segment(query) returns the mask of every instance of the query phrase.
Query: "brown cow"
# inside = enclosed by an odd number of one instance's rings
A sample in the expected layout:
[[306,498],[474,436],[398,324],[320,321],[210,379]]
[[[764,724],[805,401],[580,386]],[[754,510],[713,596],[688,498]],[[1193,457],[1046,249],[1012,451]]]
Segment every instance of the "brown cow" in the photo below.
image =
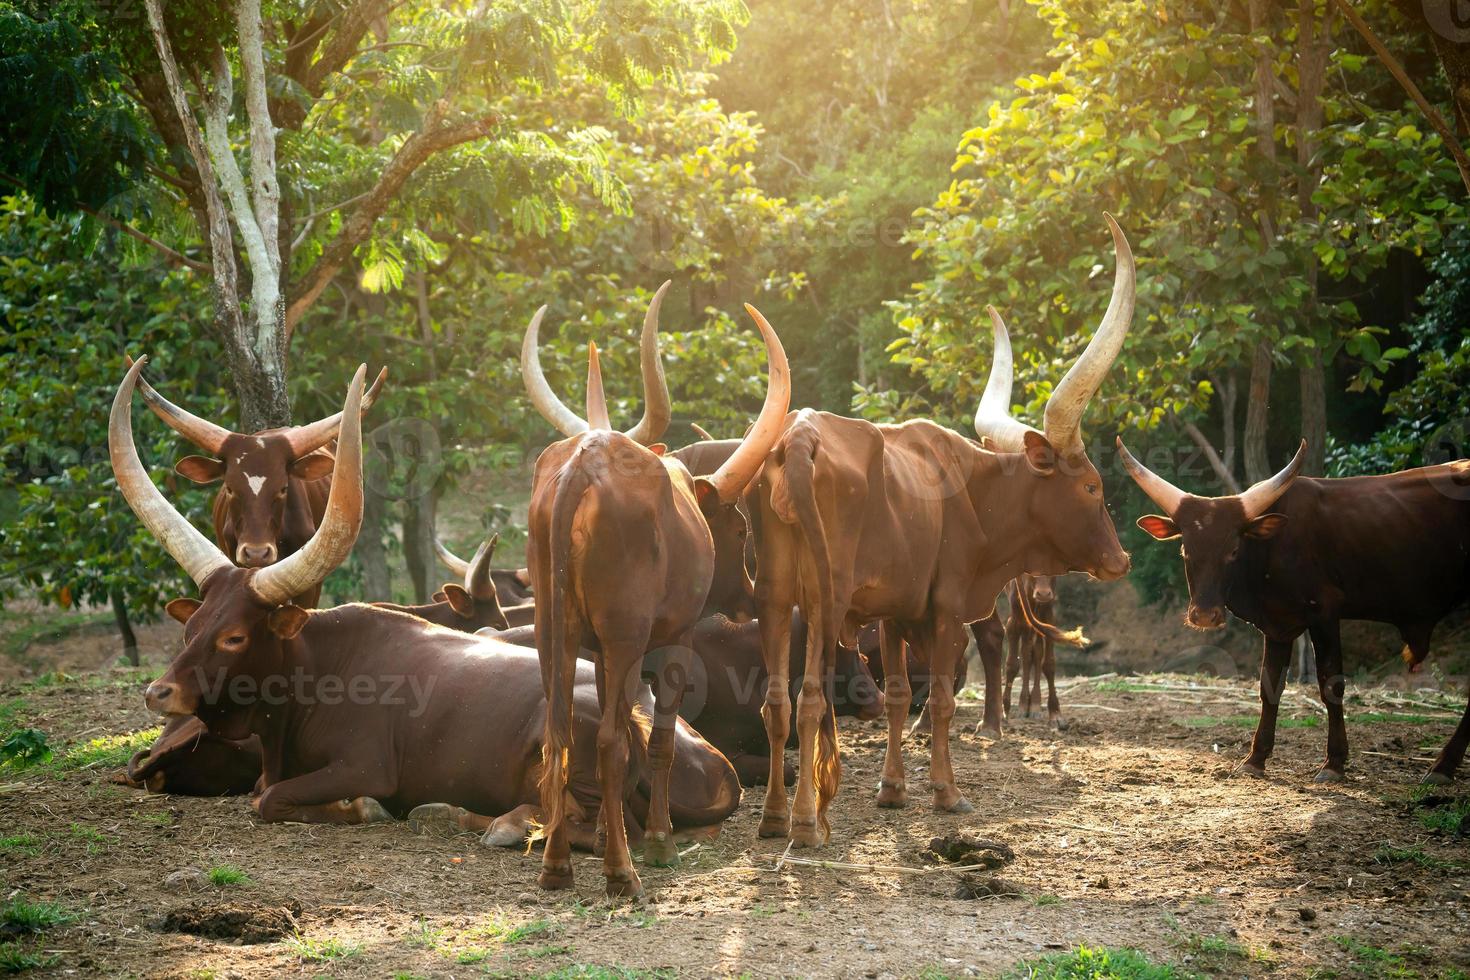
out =
[[[179,474],[198,484],[222,483],[212,508],[216,542],[239,567],[264,567],[299,550],[314,533],[322,518],[331,482],[333,455],[328,446],[342,423],[340,412],[303,426],[263,430],[249,435],[230,431],[172,404],[141,377],[137,385],[148,407],[170,427],[210,455],[181,457],[174,467]],[[377,396],[388,372],[384,367],[361,403],[365,414]],[[320,596],[320,586],[296,599],[298,605],[315,606]]]
[[[883,620],[882,649],[889,741],[877,803],[885,807],[907,802],[900,747],[910,696],[902,639],[930,666],[931,774],[935,807],[957,813],[972,809],[955,784],[947,739],[955,707],[951,679],[965,645],[964,624],[990,615],[1003,586],[1020,573],[1057,574],[1076,569],[1107,580],[1123,576],[1130,567],[1105,506],[1101,478],[1086,454],[1080,432],[1081,414],[1121,347],[1134,306],[1134,268],[1126,239],[1108,216],[1119,260],[1111,300],[1099,330],[1047,402],[1045,435],[1008,417],[1011,372],[1003,322],[991,309],[998,346],[991,380],[976,416],[977,432],[1003,451],[996,453],[928,421],[881,425],[805,410],[793,415],[751,492],[759,554],[756,599],[770,681],[764,712],[774,766],[759,832],[764,836],[788,835],[798,846],[818,846],[830,832],[825,813],[841,778],[835,724],[815,663],[830,671],[840,633],[849,643],[862,623]],[[798,699],[799,774],[791,813],[775,762],[788,736],[788,640],[792,605],[798,604],[810,622],[808,672]]]
[[1040,708],[1040,677],[1044,672],[1048,688],[1048,721],[1056,729],[1066,729],[1055,687],[1055,643],[1059,641],[1084,648],[1089,642],[1080,629],[1063,631],[1051,624],[1057,610],[1053,576],[1023,574],[1006,587],[1011,610],[1005,626],[1009,655],[1007,659],[1004,698],[1005,714],[1010,717],[1012,684],[1018,673],[1021,677],[1020,710],[1023,717],[1031,718],[1034,710]]
[[[1319,689],[1329,720],[1326,761],[1315,778],[1320,782],[1342,780],[1347,756],[1340,621],[1353,618],[1395,625],[1405,642],[1404,658],[1413,669],[1428,655],[1431,635],[1440,619],[1470,598],[1470,491],[1470,461],[1464,460],[1385,475],[1332,479],[1298,478],[1306,442],[1283,471],[1237,495],[1209,498],[1185,493],[1135,460],[1118,439],[1118,449],[1131,476],[1166,514],[1140,517],[1137,525],[1159,541],[1180,538],[1191,599],[1185,622],[1201,630],[1224,627],[1226,609],[1260,629],[1264,639],[1260,680],[1261,716],[1243,771],[1261,777],[1274,746],[1277,713],[1293,642],[1305,630],[1310,632],[1315,650]],[[1433,783],[1450,782],[1470,740],[1469,704],[1462,721],[1424,779]]]
[[[489,569],[488,574],[499,602],[504,606],[518,605],[532,601],[533,597],[528,569],[523,568],[515,569]],[[471,563],[458,557],[441,541],[436,536],[434,543],[436,554],[442,564],[453,573],[463,579],[469,575]]]
[[[128,504],[200,587],[203,599],[174,599],[167,611],[185,624],[185,649],[144,695],[150,708],[170,718],[185,718],[225,738],[259,737],[263,753],[262,792],[253,804],[264,821],[355,823],[383,819],[392,814],[442,815],[449,803],[464,828],[488,828],[519,838],[534,813],[541,747],[533,734],[544,710],[536,661],[523,651],[492,639],[451,631],[398,611],[360,604],[307,612],[290,599],[323,578],[351,552],[362,512],[360,405],[365,369],[360,368],[348,393],[336,477],[320,528],[298,552],[265,569],[239,569],[164,500],[138,460],[131,429],[131,398],[144,358],[129,371],[113,403],[108,436],[114,472]],[[739,782],[727,761],[689,730],[679,729],[683,752],[674,811],[687,827],[715,828],[738,804]],[[570,787],[572,810],[601,806],[586,783]],[[589,671],[579,679],[584,701],[595,692]],[[591,845],[591,827],[584,827],[578,841]],[[634,736],[635,747],[646,739],[646,723]],[[505,814],[501,821],[476,815]]]
[[[670,865],[678,856],[668,836],[667,781],[673,758],[673,727],[687,674],[693,628],[703,613],[723,609],[728,596],[748,593],[750,586],[742,558],[746,524],[734,505],[775,440],[789,400],[789,373],[779,341],[762,315],[747,305],[766,342],[770,377],[765,405],[745,444],[710,477],[694,479],[680,462],[647,446],[662,433],[662,425],[621,434],[610,429],[595,346],[590,347],[586,421],[576,418],[550,391],[536,361],[536,339],[544,307],[532,319],[523,348],[523,373],[534,405],[569,438],[549,446],[536,461],[527,560],[536,596],[535,631],[549,706],[543,796],[548,838],[539,882],[543,888],[570,888],[573,879],[562,816],[571,723],[570,681],[579,646],[596,650],[603,715],[598,737],[598,775],[613,800],[627,767],[631,698],[645,653],[662,648],[663,669],[655,671],[655,717],[649,752],[654,778],[645,862]],[[604,865],[609,895],[638,895],[642,886],[630,860],[620,811],[603,813],[607,836]],[[643,351],[656,359],[657,312],[668,283],[654,297],[645,320]]]
[[490,565],[499,536],[493,535],[482,543],[470,562],[460,562],[456,570],[462,577],[462,583],[447,583],[433,597],[433,602],[409,605],[380,602],[373,603],[380,607],[405,612],[450,629],[473,632],[483,628],[506,629],[509,625],[500,604],[497,585]]

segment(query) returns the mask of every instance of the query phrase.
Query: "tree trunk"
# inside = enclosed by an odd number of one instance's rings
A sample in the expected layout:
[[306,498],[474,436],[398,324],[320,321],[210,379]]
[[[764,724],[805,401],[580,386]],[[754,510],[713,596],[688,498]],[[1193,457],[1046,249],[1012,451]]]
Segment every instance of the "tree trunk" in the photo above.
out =
[[436,571],[436,556],[434,546],[435,520],[435,493],[431,490],[406,497],[404,503],[402,541],[405,560],[414,589],[416,601],[422,603],[429,601],[440,583]]
[[1302,436],[1306,442],[1306,455],[1301,472],[1304,476],[1323,476],[1325,464],[1326,417],[1325,371],[1320,350],[1312,347],[1304,356],[1300,369],[1301,413]]
[[[1314,0],[1298,0],[1298,79],[1296,131],[1298,179],[1297,198],[1300,221],[1310,225],[1317,224],[1319,209],[1312,197],[1321,179],[1321,162],[1316,159],[1317,135],[1323,124],[1324,114],[1321,96],[1331,43],[1328,20],[1317,20]],[[1300,368],[1301,416],[1302,434],[1307,444],[1307,453],[1302,472],[1308,476],[1322,476],[1325,460],[1326,412],[1323,350],[1327,341],[1317,323],[1318,265],[1313,254],[1305,255],[1309,291],[1303,311],[1305,332],[1314,340],[1314,346],[1304,347]]]
[[[372,481],[365,486],[363,518],[362,527],[353,552],[361,564],[363,579],[363,601],[393,601],[392,581],[384,543],[384,524],[387,516],[383,498],[377,490],[378,482]],[[370,458],[379,459],[375,452]]]
[[1269,420],[1269,403],[1272,369],[1272,347],[1269,341],[1262,340],[1256,347],[1252,363],[1243,438],[1243,461],[1247,481],[1253,483],[1267,478],[1272,474],[1267,449],[1267,432]]
[[128,664],[135,667],[140,663],[137,638],[132,628],[128,614],[125,599],[120,590],[113,590],[110,594],[111,604],[117,627],[123,642],[124,656]]
[[[1269,48],[1263,46],[1257,55],[1254,76],[1255,87],[1254,108],[1258,151],[1265,161],[1260,209],[1257,215],[1262,235],[1262,251],[1266,252],[1275,246],[1275,193],[1276,153],[1274,99],[1275,81],[1273,60]],[[1264,479],[1271,474],[1266,444],[1269,421],[1269,401],[1272,370],[1273,346],[1271,339],[1263,339],[1258,342],[1253,355],[1243,435],[1242,455],[1246,478],[1250,483]],[[1267,0],[1249,0],[1250,26],[1254,36],[1268,31],[1269,4]]]
[[1223,444],[1223,465],[1227,472],[1234,476],[1236,472],[1237,442],[1237,421],[1238,383],[1235,369],[1231,368],[1221,389]]
[[275,328],[266,340],[274,342],[264,355],[253,346],[242,346],[232,337],[227,339],[227,348],[232,376],[239,405],[241,431],[249,433],[271,428],[288,426],[292,423],[290,403],[286,383],[286,361],[283,347],[284,329],[284,307],[277,305]]

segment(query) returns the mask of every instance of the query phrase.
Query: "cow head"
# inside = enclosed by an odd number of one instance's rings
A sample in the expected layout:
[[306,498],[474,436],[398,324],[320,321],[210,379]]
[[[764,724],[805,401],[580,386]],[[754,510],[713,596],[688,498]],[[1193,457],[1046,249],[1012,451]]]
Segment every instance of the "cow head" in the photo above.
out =
[[[216,510],[218,540],[233,543],[232,562],[242,567],[265,567],[281,558],[281,543],[288,530],[295,530],[297,539],[309,536],[314,524],[305,498],[288,493],[291,479],[311,481],[332,475],[333,455],[322,450],[337,434],[343,417],[338,413],[307,425],[266,430],[250,435],[232,432],[174,405],[140,377],[138,387],[150,409],[170,427],[210,455],[182,456],[174,467],[179,474],[198,484],[221,484]],[[361,412],[370,409],[387,375],[385,367],[362,399]]]
[[185,624],[185,645],[163,676],[148,686],[144,697],[150,709],[169,716],[222,710],[220,699],[234,677],[263,677],[281,670],[282,642],[298,635],[310,614],[291,603],[292,597],[316,588],[350,553],[360,526],[363,505],[360,414],[366,368],[360,366],[348,392],[341,424],[335,477],[321,525],[301,549],[265,569],[239,568],[169,504],[153,484],[138,457],[132,436],[131,398],[146,358],[140,358],[129,370],[113,402],[109,426],[109,450],[118,487],[136,514],[201,589],[201,598],[176,599],[167,606],[171,616]]
[[434,597],[434,602],[445,602],[456,616],[475,628],[507,629],[508,623],[500,604],[497,588],[492,578],[491,563],[498,540],[498,533],[483,541],[471,560],[467,562],[455,556],[436,538],[435,547],[440,561],[461,577],[461,583],[446,583]]
[[1022,575],[1022,587],[1027,589],[1032,603],[1037,604],[1043,604],[1055,601],[1056,596],[1054,587],[1055,577],[1046,575],[1028,575]]
[[[712,474],[693,478],[695,494],[714,543],[715,569],[704,613],[723,613],[739,622],[754,617],[754,590],[744,559],[749,524],[737,507],[745,487],[754,479],[783,428],[790,397],[790,369],[782,345],[769,323],[751,304],[744,307],[758,327],[766,347],[768,362],[768,390],[759,416],[736,447]],[[592,429],[610,428],[595,345],[590,350],[586,420],[564,405],[550,388],[539,365],[538,334],[545,307],[540,308],[529,324],[522,351],[522,371],[531,400],[543,417],[570,438]],[[640,346],[645,393],[649,406],[642,421],[625,435],[663,455],[665,447],[654,442],[663,432],[671,415],[669,396],[658,354],[657,337],[658,311],[671,282],[665,282],[656,293],[646,315]],[[683,465],[668,458],[665,465]]]
[[1088,457],[1080,432],[1081,417],[1120,351],[1135,307],[1135,273],[1132,252],[1122,231],[1111,215],[1105,215],[1112,234],[1117,256],[1114,284],[1109,304],[1096,333],[1052,393],[1046,405],[1042,432],[1010,417],[1013,362],[1008,330],[995,308],[987,307],[993,325],[995,352],[991,372],[973,423],[984,445],[999,452],[1018,454],[1033,483],[1028,496],[1028,521],[1035,533],[1036,546],[1025,558],[1026,571],[1049,574],[1084,571],[1101,580],[1120,579],[1131,567],[1106,506],[1101,475]]
[[1138,526],[1157,540],[1183,539],[1181,548],[1191,599],[1185,618],[1188,625],[1202,629],[1215,629],[1225,626],[1226,587],[1231,571],[1250,542],[1270,539],[1282,529],[1288,518],[1269,510],[1294,482],[1305,459],[1305,439],[1290,463],[1274,476],[1239,494],[1209,499],[1185,493],[1138,462],[1118,438],[1117,445],[1126,470],[1149,497],[1165,511],[1165,515],[1147,515],[1138,519]]

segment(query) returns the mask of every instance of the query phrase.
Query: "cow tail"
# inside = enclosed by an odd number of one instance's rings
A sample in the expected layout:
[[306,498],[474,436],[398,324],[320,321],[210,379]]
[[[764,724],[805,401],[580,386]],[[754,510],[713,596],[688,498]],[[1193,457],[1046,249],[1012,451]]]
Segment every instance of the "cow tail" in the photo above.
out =
[[1084,635],[1083,628],[1079,626],[1069,631],[1065,631],[1054,625],[1041,620],[1031,607],[1028,591],[1023,585],[1018,584],[1015,593],[1022,616],[1027,626],[1034,631],[1055,641],[1064,643],[1080,648],[1085,648],[1092,642]]
[[817,798],[817,818],[825,839],[831,839],[827,811],[839,788],[841,768],[833,702],[835,655],[837,636],[831,565],[822,517],[816,502],[814,484],[815,457],[820,445],[815,430],[807,428],[794,431],[785,456],[784,475],[796,522],[811,557],[818,581],[818,603],[809,618],[809,629],[820,637],[822,653],[822,676],[826,705],[815,753],[815,782]]
[[[572,702],[565,695],[564,672],[567,660],[565,647],[569,639],[566,635],[567,596],[573,520],[583,498],[591,484],[591,476],[583,467],[572,465],[560,475],[552,510],[550,533],[551,590],[547,600],[547,627],[537,633],[538,655],[542,665],[547,702],[540,785],[543,820],[533,836],[545,837],[554,831],[565,817],[565,801],[572,734]],[[570,642],[579,642],[581,637],[572,637]]]

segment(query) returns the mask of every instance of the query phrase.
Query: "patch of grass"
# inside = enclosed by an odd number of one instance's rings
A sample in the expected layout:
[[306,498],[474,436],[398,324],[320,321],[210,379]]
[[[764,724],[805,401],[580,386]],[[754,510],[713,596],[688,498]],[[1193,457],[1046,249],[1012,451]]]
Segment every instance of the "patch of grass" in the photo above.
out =
[[1470,830],[1470,798],[1461,798],[1436,806],[1424,806],[1418,809],[1415,815],[1418,823],[1427,830],[1449,835],[1463,834]]
[[167,811],[141,812],[134,811],[130,813],[132,819],[160,827],[167,827],[172,825],[175,820],[173,814]]
[[11,941],[0,943],[0,975],[9,975],[18,974],[33,969],[49,967],[58,961],[59,957],[43,955],[16,942]]
[[7,617],[7,629],[3,647],[4,653],[13,659],[20,659],[32,643],[51,642],[63,639],[74,633],[97,629],[110,628],[113,621],[111,613],[60,613],[54,609],[32,617]]
[[48,902],[30,902],[21,898],[15,898],[0,908],[0,925],[5,926],[5,931],[13,933],[36,933],[74,921],[78,917],[59,904]]
[[438,928],[431,927],[426,920],[419,919],[415,932],[409,936],[407,942],[411,945],[422,948],[436,950],[445,945],[446,930]]
[[135,753],[150,746],[161,734],[161,727],[154,727],[133,732],[94,738],[83,744],[70,747],[56,765],[61,772],[96,767],[114,768],[125,765]]
[[38,835],[28,832],[21,833],[0,838],[0,852],[14,853],[29,856],[38,856],[43,842]]
[[485,961],[502,948],[516,945],[539,936],[544,937],[555,931],[556,926],[551,920],[539,919],[513,924],[497,916],[489,922],[468,929],[457,938],[464,946],[445,939],[443,930],[430,930],[421,924],[420,933],[423,938],[416,941],[454,959],[460,964],[473,964]]
[[1039,907],[1059,905],[1062,901],[1061,897],[1051,894],[1038,894],[1032,898],[1033,904]]
[[652,970],[591,964],[573,964],[541,975],[536,980],[676,980],[678,975],[675,970],[666,968]]
[[250,884],[250,879],[247,873],[237,866],[229,864],[223,864],[211,868],[207,873],[209,880],[214,886],[222,888],[230,886],[245,885]]
[[68,834],[71,839],[85,843],[88,855],[97,853],[116,843],[117,839],[88,826],[73,822],[69,828]]
[[1096,682],[1093,686],[1095,691],[1125,693],[1148,693],[1158,690],[1152,685],[1121,679]]
[[1019,963],[1005,976],[1030,980],[1182,980],[1195,976],[1168,965],[1154,962],[1141,952],[1131,949],[1091,948],[1081,945],[1075,951],[1053,954]]
[[[1220,725],[1245,729],[1254,729],[1258,722],[1258,717],[1249,715],[1237,715],[1233,716],[1198,716],[1182,719],[1182,723],[1187,727],[1202,728]],[[1319,715],[1306,715],[1298,717],[1286,716],[1278,717],[1277,729],[1310,728],[1318,728],[1323,721]]]
[[319,939],[298,934],[289,941],[289,945],[295,954],[304,962],[332,962],[352,957],[360,953],[360,946],[334,937]]
[[1248,958],[1248,950],[1240,944],[1222,936],[1207,936],[1196,933],[1188,933],[1179,942],[1180,947],[1196,957],[1207,959],[1214,959],[1235,957]]
[[1351,716],[1352,720],[1355,724],[1375,724],[1386,723],[1419,725],[1436,723],[1437,719],[1427,715],[1406,713],[1382,712],[1370,712],[1356,713]]
[[572,947],[565,945],[545,945],[531,948],[525,951],[524,955],[529,958],[536,959],[542,959],[571,953]]

